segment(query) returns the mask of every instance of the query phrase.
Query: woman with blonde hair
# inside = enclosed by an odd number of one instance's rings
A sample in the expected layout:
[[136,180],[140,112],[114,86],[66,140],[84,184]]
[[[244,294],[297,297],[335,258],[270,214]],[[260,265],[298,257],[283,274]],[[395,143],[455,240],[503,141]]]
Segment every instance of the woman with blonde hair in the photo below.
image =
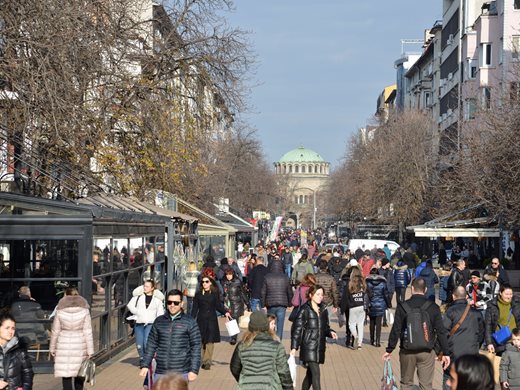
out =
[[55,362],[54,369],[54,373],[55,377],[62,377],[63,390],[83,390],[84,378],[77,376],[80,366],[84,360],[91,357],[94,353],[94,347],[90,312],[88,303],[84,298],[80,296],[76,288],[66,288],[65,295],[58,303],[52,327],[52,334],[50,342],[50,353],[54,358]]
[[248,331],[235,348],[230,364],[230,369],[238,384],[237,389],[242,390],[272,389],[277,390],[293,390],[293,385],[284,347],[279,341],[274,340],[272,334],[269,333],[269,325],[268,318],[265,313],[258,311],[252,313],[248,327]]

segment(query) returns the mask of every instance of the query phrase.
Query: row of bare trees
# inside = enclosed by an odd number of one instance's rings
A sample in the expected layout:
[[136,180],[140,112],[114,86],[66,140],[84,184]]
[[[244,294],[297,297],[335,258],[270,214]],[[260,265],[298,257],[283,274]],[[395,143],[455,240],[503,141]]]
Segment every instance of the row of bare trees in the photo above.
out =
[[457,146],[446,156],[439,153],[440,140],[439,131],[428,115],[417,111],[392,112],[388,120],[352,137],[343,164],[333,172],[328,198],[329,212],[350,220],[372,220],[404,226],[418,224],[443,215],[456,214],[463,210],[472,210],[458,215],[460,219],[485,215],[504,226],[515,227],[520,223],[520,106],[515,94],[508,94],[500,99],[490,108],[483,108],[478,111],[475,118],[461,123],[459,132],[451,135],[450,144]]
[[165,1],[161,6],[149,0],[40,0],[4,0],[0,9],[0,106],[2,153],[7,154],[6,164],[12,164],[18,190],[39,195],[73,198],[103,190],[142,197],[151,189],[164,189],[196,203],[231,192],[235,202],[245,209],[260,207],[262,200],[252,192],[257,182],[251,181],[253,174],[263,187],[270,187],[271,174],[254,133],[236,128],[238,115],[247,109],[248,76],[255,62],[244,31],[229,26],[224,16],[234,6],[230,0]]

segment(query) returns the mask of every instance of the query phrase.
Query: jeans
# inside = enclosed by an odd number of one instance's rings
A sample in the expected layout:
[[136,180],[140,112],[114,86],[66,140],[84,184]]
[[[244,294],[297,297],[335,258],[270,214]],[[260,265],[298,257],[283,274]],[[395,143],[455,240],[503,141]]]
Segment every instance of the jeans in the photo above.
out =
[[[62,385],[64,390],[83,390],[84,388],[84,378],[80,377],[73,377],[75,378],[69,377],[63,377],[62,380]],[[73,383],[74,381],[74,385],[73,387]]]
[[191,316],[192,309],[193,305],[193,301],[194,297],[192,297],[186,296],[187,302],[187,315],[190,316]]
[[267,313],[271,314],[276,316],[276,331],[277,335],[280,339],[281,340],[283,335],[283,331],[284,323],[285,319],[286,307],[280,306],[273,306],[268,308]]
[[289,279],[291,278],[292,270],[292,264],[286,264],[285,267],[285,272]]
[[144,353],[148,336],[150,332],[152,325],[153,324],[146,324],[148,325],[140,324],[136,324],[134,329],[135,333],[136,345],[139,356],[140,362],[144,357]]
[[251,310],[252,312],[259,311],[261,307],[260,308],[261,304],[260,299],[255,298],[251,298],[250,301]]
[[320,379],[320,370],[319,363],[315,362],[307,362],[307,368],[306,375],[302,383],[302,390],[309,390],[311,386],[313,390],[321,390]]

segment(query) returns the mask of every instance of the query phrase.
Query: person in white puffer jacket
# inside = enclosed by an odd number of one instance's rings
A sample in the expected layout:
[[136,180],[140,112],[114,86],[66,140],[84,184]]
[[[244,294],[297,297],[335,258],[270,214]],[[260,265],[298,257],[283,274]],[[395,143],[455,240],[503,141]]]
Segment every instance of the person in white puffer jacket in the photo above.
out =
[[128,310],[135,316],[135,331],[136,345],[140,360],[142,360],[144,355],[144,351],[152,325],[156,318],[164,314],[164,294],[158,290],[155,289],[155,282],[152,280],[146,280],[142,286],[139,286],[133,290],[133,297],[127,305]]

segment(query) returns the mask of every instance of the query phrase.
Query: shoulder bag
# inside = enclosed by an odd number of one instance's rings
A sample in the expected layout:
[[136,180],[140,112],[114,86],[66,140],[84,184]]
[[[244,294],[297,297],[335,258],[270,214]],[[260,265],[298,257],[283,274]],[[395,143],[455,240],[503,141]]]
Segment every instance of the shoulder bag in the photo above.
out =
[[471,306],[472,305],[468,304],[467,305],[461,317],[449,333],[449,337],[453,336],[457,331],[460,327],[466,318],[470,310]]
[[79,369],[77,376],[80,377],[84,378],[86,383],[90,383],[92,387],[93,386],[95,385],[95,379],[96,365],[94,361],[89,358],[86,358],[82,363]]
[[297,318],[302,307],[301,296],[301,289],[302,288],[298,287],[298,306],[293,308],[293,309],[290,314],[288,320],[292,322]]
[[511,308],[509,312],[507,324],[504,326],[499,325],[499,330],[495,331],[492,335],[493,338],[497,345],[503,345],[507,343],[510,339],[512,337],[512,333],[510,329],[509,330],[509,325],[512,313],[512,309]]

